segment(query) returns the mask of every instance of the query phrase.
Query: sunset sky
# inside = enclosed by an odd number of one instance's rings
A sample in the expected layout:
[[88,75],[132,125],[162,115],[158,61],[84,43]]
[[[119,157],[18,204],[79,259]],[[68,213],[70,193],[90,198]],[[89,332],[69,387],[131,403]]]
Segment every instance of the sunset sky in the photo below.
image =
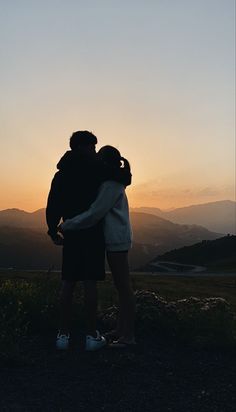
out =
[[32,211],[45,206],[51,180],[56,170],[55,166],[62,154],[67,150],[69,137],[76,130],[90,130],[98,136],[99,146],[111,144],[117,147],[131,162],[133,174],[133,185],[128,191],[131,206],[156,206],[164,209],[226,199],[234,200],[235,170],[234,68],[234,0],[105,0],[10,0],[0,0],[1,73],[0,80],[1,92],[0,96],[1,114],[0,130],[1,144],[0,159],[1,209],[16,207],[25,210]]

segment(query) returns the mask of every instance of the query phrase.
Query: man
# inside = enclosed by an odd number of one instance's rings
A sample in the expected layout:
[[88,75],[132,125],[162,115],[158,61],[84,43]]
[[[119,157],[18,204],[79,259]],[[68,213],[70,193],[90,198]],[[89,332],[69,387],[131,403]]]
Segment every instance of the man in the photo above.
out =
[[56,345],[58,349],[67,349],[69,344],[72,298],[75,286],[77,281],[83,281],[84,287],[86,322],[86,350],[98,350],[106,344],[105,338],[96,330],[96,320],[97,300],[96,281],[105,279],[105,248],[102,221],[91,228],[74,233],[65,235],[63,240],[58,233],[58,228],[61,218],[65,220],[73,217],[87,210],[97,196],[98,188],[104,180],[111,179],[116,180],[127,185],[131,183],[131,174],[124,169],[116,175],[99,162],[96,156],[97,137],[87,131],[77,131],[70,137],[70,146],[71,150],[66,152],[57,166],[59,170],[54,176],[48,198],[46,213],[49,235],[55,244],[59,245],[63,244],[62,275],[61,310],[61,328],[58,334]]

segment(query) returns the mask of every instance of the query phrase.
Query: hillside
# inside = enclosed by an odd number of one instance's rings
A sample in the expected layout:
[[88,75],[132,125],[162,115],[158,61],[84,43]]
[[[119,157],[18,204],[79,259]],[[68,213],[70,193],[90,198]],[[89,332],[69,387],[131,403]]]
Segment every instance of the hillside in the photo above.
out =
[[144,207],[133,209],[133,211],[141,213],[143,212],[158,216],[179,224],[194,224],[203,226],[212,231],[227,234],[236,234],[236,202],[226,200],[224,201],[212,202],[204,204],[188,206],[188,207],[179,208],[169,211],[163,211],[158,208],[152,208]]
[[50,240],[45,231],[41,231],[33,229],[28,229],[9,227],[5,226],[0,228],[0,267],[9,267],[29,269],[37,268],[46,269],[53,266],[55,269],[59,269],[61,260],[61,249],[53,244]]
[[131,220],[133,229],[134,239],[137,243],[142,243],[154,245],[158,249],[158,253],[163,253],[168,250],[186,245],[190,245],[204,239],[215,239],[221,236],[220,234],[211,232],[204,227],[193,225],[180,225],[154,215],[150,215],[145,213],[130,212]]
[[[53,245],[46,233],[45,210],[41,209],[35,212],[30,213],[16,209],[10,209],[0,212],[0,267],[11,267],[31,269],[33,268],[46,269],[53,266],[56,270],[60,268],[61,256],[60,248]],[[145,264],[158,255],[166,252],[174,248],[193,244],[204,239],[215,239],[221,235],[211,232],[204,228],[199,226],[179,225],[159,217],[143,213],[138,213],[132,212],[131,219],[133,228],[134,238],[133,248],[130,252],[130,261],[131,269],[135,269]]]
[[[236,236],[230,235],[214,240],[204,240],[194,245],[173,250],[158,256],[149,263],[145,268],[150,270],[160,265],[169,266],[169,268],[178,270],[178,264],[188,265],[196,265],[205,267],[209,269],[214,268],[218,268],[224,270],[236,268]],[[173,265],[169,263],[173,261]],[[191,268],[186,267],[186,270]]]
[[40,229],[40,228],[44,230],[46,227],[45,213],[45,209],[40,209],[33,212],[27,212],[23,210],[12,208],[13,209],[8,209],[0,211],[0,227],[5,226],[21,228],[28,229],[26,228],[33,229]]
[[[6,227],[0,227],[0,268],[36,269],[42,269],[46,270],[52,267],[55,269],[59,270],[61,266],[61,247],[55,246],[45,232],[41,230],[17,228],[4,226]],[[133,269],[148,262],[156,256],[157,251],[156,247],[149,244],[139,244],[134,242],[133,247],[130,253],[130,263],[131,269]]]

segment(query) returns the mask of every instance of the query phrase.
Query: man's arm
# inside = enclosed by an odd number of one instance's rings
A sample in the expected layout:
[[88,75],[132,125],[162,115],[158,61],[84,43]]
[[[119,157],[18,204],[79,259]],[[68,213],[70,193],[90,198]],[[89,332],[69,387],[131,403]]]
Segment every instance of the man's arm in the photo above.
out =
[[54,177],[52,181],[50,191],[48,197],[46,209],[46,219],[48,227],[48,234],[53,240],[57,239],[58,235],[58,233],[57,235],[58,230],[57,228],[60,222],[62,215],[62,210],[61,181],[61,177],[59,173],[60,172],[57,172]]
[[60,227],[62,233],[69,231],[74,231],[91,227],[98,223],[113,207],[119,198],[122,194],[124,190],[124,186],[119,183],[111,181],[107,181],[102,184],[99,193],[96,199],[87,211],[80,214],[71,219],[67,219]]

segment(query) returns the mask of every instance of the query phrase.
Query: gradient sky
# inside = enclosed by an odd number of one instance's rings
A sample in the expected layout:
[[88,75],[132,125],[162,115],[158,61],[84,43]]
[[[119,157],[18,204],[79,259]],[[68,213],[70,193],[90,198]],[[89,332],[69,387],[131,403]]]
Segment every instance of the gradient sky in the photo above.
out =
[[15,207],[31,211],[45,206],[48,190],[58,160],[68,146],[68,139],[73,131],[88,129],[95,133],[100,141],[98,147],[107,144],[113,144],[130,160],[133,171],[133,185],[128,191],[131,206],[152,206],[168,208],[225,199],[234,199],[235,172],[234,65],[234,0],[122,0],[118,1],[108,0],[40,0],[0,0],[1,110],[0,134],[1,140],[0,163],[0,178],[1,190],[0,209]]

